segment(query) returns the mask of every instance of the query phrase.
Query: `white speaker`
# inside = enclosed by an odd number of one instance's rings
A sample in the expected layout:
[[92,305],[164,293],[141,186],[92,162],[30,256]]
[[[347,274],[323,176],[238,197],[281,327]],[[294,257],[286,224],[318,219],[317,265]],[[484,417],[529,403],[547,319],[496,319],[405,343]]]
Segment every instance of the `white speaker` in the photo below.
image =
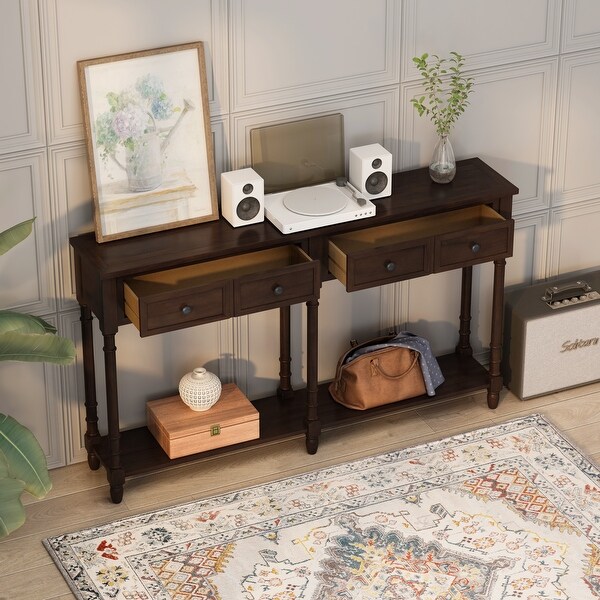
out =
[[537,284],[505,293],[505,315],[502,370],[506,387],[523,400],[600,380],[600,281],[600,270],[560,280]]
[[362,193],[365,198],[369,200],[382,197],[390,196],[392,192],[392,154],[378,143],[349,149],[349,182]]
[[264,221],[264,179],[250,167],[221,174],[221,215],[235,227],[257,223]]

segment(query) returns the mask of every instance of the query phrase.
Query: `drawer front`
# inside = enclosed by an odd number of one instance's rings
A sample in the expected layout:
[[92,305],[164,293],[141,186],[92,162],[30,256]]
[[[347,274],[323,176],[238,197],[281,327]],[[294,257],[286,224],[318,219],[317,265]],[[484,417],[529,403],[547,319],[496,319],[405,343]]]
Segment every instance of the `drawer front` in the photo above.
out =
[[510,219],[505,221],[500,221],[496,224],[472,228],[461,232],[436,236],[435,261],[434,270],[441,271],[477,264],[494,259],[506,258],[512,255],[514,221]]
[[234,282],[234,312],[236,316],[242,315],[319,298],[320,279],[316,260],[305,264],[295,265],[266,273],[241,277]]
[[144,300],[140,300],[140,332],[142,336],[155,334],[224,319],[232,316],[232,296],[231,283],[227,281],[209,285],[191,288],[183,293],[172,294],[167,297]]
[[429,239],[415,243],[401,244],[379,248],[373,251],[351,255],[347,257],[346,290],[351,291],[369,288],[428,274],[432,269],[432,245]]

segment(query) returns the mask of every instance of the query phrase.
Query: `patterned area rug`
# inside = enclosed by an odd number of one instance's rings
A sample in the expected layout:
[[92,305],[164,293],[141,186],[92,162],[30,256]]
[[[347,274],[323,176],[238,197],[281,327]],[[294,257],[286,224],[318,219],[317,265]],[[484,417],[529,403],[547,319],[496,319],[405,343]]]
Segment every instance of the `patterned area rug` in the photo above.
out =
[[586,600],[600,597],[600,472],[545,419],[536,415],[435,442],[361,460],[48,539],[43,542],[78,598],[213,600],[377,599],[418,600]]

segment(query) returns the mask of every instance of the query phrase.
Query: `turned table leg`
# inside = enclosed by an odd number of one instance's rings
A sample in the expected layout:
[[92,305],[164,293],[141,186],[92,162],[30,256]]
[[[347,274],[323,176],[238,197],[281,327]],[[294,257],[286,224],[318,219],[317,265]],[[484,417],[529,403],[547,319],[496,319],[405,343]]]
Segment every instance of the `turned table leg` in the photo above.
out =
[[309,301],[307,304],[307,411],[306,434],[306,447],[309,454],[313,454],[317,452],[321,428],[321,424],[318,415],[317,388],[318,388],[317,376],[318,364],[318,301]]
[[94,449],[100,444],[100,436],[98,428],[98,421],[96,387],[94,358],[93,337],[93,327],[92,329],[93,317],[91,311],[87,306],[80,306],[80,316],[82,335],[83,367],[84,375],[84,385],[86,420],[86,431],[84,437],[84,442],[87,453],[87,461],[90,469],[97,470],[101,464],[98,455]]
[[279,358],[280,368],[279,375],[280,379],[279,386],[277,390],[277,394],[280,399],[287,400],[293,398],[293,390],[291,384],[291,356],[290,341],[291,337],[290,332],[290,305],[280,307],[280,353]]
[[460,326],[459,329],[459,340],[455,350],[459,355],[466,356],[472,356],[472,349],[470,341],[470,334],[472,290],[472,266],[462,268],[461,299]]
[[489,408],[497,408],[499,400],[499,395],[503,385],[503,381],[500,367],[502,356],[502,335],[504,303],[504,291],[505,271],[506,259],[494,260],[494,272],[493,295],[490,350],[489,373],[490,381],[487,400]]
[[104,352],[107,407],[109,454],[107,470],[111,498],[114,503],[120,503],[123,496],[124,470],[121,466],[119,416],[117,382],[115,334],[104,334]]

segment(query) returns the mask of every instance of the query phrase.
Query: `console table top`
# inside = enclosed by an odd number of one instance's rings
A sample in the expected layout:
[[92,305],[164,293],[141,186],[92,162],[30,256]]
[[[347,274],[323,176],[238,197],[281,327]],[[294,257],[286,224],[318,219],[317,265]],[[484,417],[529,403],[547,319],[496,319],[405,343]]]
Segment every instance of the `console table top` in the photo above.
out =
[[[356,221],[284,235],[268,221],[242,227],[234,228],[222,218],[214,221],[103,243],[97,243],[93,232],[71,237],[70,242],[76,252],[93,265],[101,279],[124,277],[146,271],[161,269],[253,251],[285,244],[301,243],[323,236],[330,236],[364,227],[365,221]],[[442,185],[431,182],[427,167],[393,174],[391,196],[375,200],[377,215],[368,219],[369,227],[466,207],[471,205],[497,203],[502,199],[509,202],[519,189],[477,157],[457,162],[457,173],[453,183]]]

